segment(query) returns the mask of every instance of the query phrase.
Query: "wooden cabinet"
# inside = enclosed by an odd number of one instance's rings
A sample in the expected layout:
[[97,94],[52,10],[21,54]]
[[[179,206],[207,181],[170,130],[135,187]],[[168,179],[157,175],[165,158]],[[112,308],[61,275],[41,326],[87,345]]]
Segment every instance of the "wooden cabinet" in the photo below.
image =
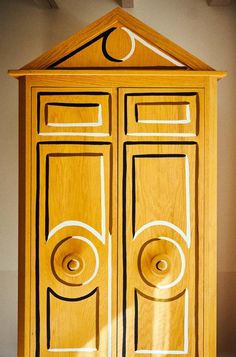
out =
[[19,357],[76,356],[112,357],[159,356],[216,357],[216,81],[226,73],[216,71],[120,9],[116,9],[98,21],[19,70],[10,72],[20,83],[20,199],[19,222]]

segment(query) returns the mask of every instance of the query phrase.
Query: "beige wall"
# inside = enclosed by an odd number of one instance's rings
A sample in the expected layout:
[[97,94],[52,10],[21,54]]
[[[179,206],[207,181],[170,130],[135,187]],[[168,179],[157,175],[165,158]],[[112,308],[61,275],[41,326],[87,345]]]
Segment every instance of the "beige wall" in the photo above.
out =
[[[236,3],[226,8],[208,7],[205,0],[135,0],[135,8],[129,11],[141,20],[182,46],[218,70],[228,69],[229,77],[220,82],[219,87],[219,230],[218,240],[219,252],[218,258],[219,282],[218,316],[219,326],[219,357],[236,356],[236,231],[234,225],[236,218],[236,111],[235,107],[236,99]],[[0,121],[0,158],[1,162],[0,187],[0,357],[16,357],[16,318],[17,246],[17,147],[18,140],[17,105],[17,81],[7,76],[7,68],[15,69],[20,67],[52,46],[85,26],[112,9],[117,6],[116,0],[57,0],[61,10],[43,10],[38,8],[32,0],[0,0],[0,66],[1,70],[0,103],[1,112]]]

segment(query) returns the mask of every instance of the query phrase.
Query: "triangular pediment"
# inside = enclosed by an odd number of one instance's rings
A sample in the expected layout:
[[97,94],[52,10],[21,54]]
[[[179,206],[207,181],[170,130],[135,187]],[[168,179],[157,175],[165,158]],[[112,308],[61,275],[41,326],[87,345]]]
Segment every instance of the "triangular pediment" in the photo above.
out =
[[90,68],[111,68],[115,67],[134,68],[138,67],[147,68],[170,69],[212,70],[213,69],[197,58],[152,29],[120,8],[117,8],[84,29],[42,55],[22,68],[23,69],[67,69]]

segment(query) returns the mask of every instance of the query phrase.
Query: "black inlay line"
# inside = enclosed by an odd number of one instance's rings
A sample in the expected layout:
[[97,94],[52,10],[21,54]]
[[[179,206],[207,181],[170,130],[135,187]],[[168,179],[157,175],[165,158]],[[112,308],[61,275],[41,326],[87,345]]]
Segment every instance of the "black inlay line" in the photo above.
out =
[[171,105],[173,106],[186,105],[191,103],[186,101],[182,101],[170,102],[172,101],[166,102],[168,101],[164,102],[160,101],[161,102],[157,101],[159,102],[141,102],[135,103],[135,106],[165,106]]
[[134,294],[134,298],[135,304],[134,308],[135,312],[133,313],[135,313],[134,320],[135,331],[134,332],[134,341],[135,351],[139,350],[138,349],[138,301],[137,292],[135,288]]
[[49,96],[58,95],[62,95],[66,96],[67,95],[95,95],[99,96],[108,95],[110,96],[112,94],[108,92],[96,91],[78,91],[78,87],[77,90],[73,91],[66,91],[68,92],[60,91],[49,91],[51,92],[42,91],[38,92],[38,96]]
[[[68,67],[63,66],[63,68],[59,68],[60,69],[67,70],[74,70],[82,68],[83,70],[94,69],[101,69],[101,67],[103,71],[108,71],[113,69],[117,70],[117,66],[113,66],[105,67],[103,66],[99,67],[95,65],[91,66],[87,65],[87,66],[80,67],[74,66],[66,66]],[[146,69],[171,70],[175,71],[175,72],[183,70],[187,70],[189,68],[183,67],[175,67],[167,66],[147,65],[143,65],[142,68]],[[121,67],[119,67],[120,70],[131,69],[133,70],[138,69],[140,70],[140,66],[134,66],[124,65]],[[58,68],[52,68],[53,70],[58,69]],[[45,69],[49,69],[51,68],[47,68]]]
[[46,320],[47,339],[47,348],[49,351],[50,347],[51,334],[50,321],[50,294],[60,300],[70,302],[75,302],[87,299],[88,298],[95,294],[97,292],[98,288],[96,288],[88,294],[84,296],[76,298],[69,298],[63,297],[54,292],[51,288],[48,287],[47,290],[47,297]]
[[126,305],[127,283],[127,271],[126,240],[126,186],[127,164],[127,160],[126,155],[127,151],[126,149],[126,145],[124,145],[123,150],[123,185],[122,189],[123,203],[123,213],[122,211],[123,221],[122,231],[123,235],[123,340],[122,353],[122,357],[126,357]]
[[127,115],[128,117],[127,108],[128,108],[127,97],[129,95],[125,94],[124,103],[124,130],[126,135],[127,135],[128,129],[128,120]]
[[60,153],[50,153],[46,156],[53,157],[99,157],[103,156],[103,154],[102,152],[98,153],[92,153],[94,152],[89,153],[85,152],[78,153],[74,152],[76,153],[62,153],[58,152]]
[[139,92],[141,93],[127,93],[126,92],[125,97],[132,96],[151,96],[194,96],[198,94],[197,92],[151,92],[145,93]]
[[50,292],[48,287],[47,292],[47,311],[46,309],[47,319],[46,321],[47,325],[47,348],[49,351],[50,347],[51,334],[50,323]]
[[127,141],[126,140],[125,145],[177,145],[181,146],[186,145],[196,145],[197,143],[193,141],[159,141],[137,141]]
[[51,69],[56,66],[65,61],[76,54],[89,46],[98,40],[102,38],[103,38],[102,46],[102,50],[105,57],[109,60],[115,62],[120,62],[121,60],[114,59],[113,57],[109,56],[107,52],[105,47],[105,43],[108,37],[116,28],[117,27],[113,27],[100,34],[94,38],[75,50],[58,60],[51,64],[47,69]]
[[37,132],[39,135],[40,131],[40,122],[41,118],[39,117],[41,117],[40,112],[40,93],[37,93],[37,124],[36,122],[37,126]]
[[138,124],[138,104],[140,103],[136,103],[135,106],[135,110],[134,108],[135,114],[135,120]]
[[135,156],[133,156],[132,159],[132,230],[133,238],[135,235],[135,231],[136,213],[136,183],[135,176],[136,178],[135,165]]
[[172,158],[177,157],[186,157],[186,155],[184,154],[136,154],[138,155],[133,155],[134,158],[159,158],[174,157]]
[[[199,284],[199,264],[200,258],[199,260],[200,252],[199,248],[200,246],[200,237],[199,226],[197,223],[195,226],[195,259],[196,263],[195,274],[196,287],[195,292],[195,317],[198,316],[199,310],[199,293],[200,289]],[[196,222],[199,222],[199,168],[199,148],[200,147],[196,146],[195,161],[195,176],[194,180],[195,194],[195,218]],[[196,334],[196,344],[195,342],[196,350],[196,356],[199,356],[199,334]],[[195,327],[196,331],[198,330],[199,326],[198,320],[199,319],[195,318]],[[204,290],[204,285],[203,288]]]
[[39,281],[39,205],[40,185],[40,181],[39,179],[40,175],[40,171],[39,150],[39,145],[37,145],[37,150],[36,154],[37,156],[36,163],[37,167],[36,180],[36,218],[35,216],[36,224],[36,249],[35,270],[35,288],[36,292],[35,305],[36,312],[35,310],[36,316],[36,345],[35,356],[38,357],[40,356],[40,308],[39,304],[40,304],[39,298],[40,294]]
[[100,324],[100,316],[99,312],[100,302],[100,291],[98,287],[94,290],[97,290],[96,308],[95,318],[96,324],[96,346],[97,350],[99,350],[100,340],[100,332],[99,328]]
[[50,154],[48,155],[46,155],[46,176],[45,181],[46,179],[45,186],[46,186],[45,189],[45,209],[45,236],[46,242],[49,232],[49,198],[48,200],[49,192],[49,160]]
[[37,143],[41,146],[42,145],[60,144],[58,145],[85,145],[83,146],[92,145],[102,146],[107,145],[111,145],[111,142],[100,142],[92,141],[94,142],[86,141],[52,141],[48,142],[41,142]]
[[45,104],[48,106],[71,107],[99,107],[100,104],[98,103],[70,103],[54,102],[49,102]]

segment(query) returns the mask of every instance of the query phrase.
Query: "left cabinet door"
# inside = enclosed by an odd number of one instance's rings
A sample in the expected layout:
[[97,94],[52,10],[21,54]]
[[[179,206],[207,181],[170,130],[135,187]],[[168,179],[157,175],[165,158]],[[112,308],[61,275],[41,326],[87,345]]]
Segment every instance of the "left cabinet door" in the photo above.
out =
[[111,197],[110,193],[111,167],[111,143],[38,143],[37,150],[37,184],[36,207],[36,309],[36,356],[46,356],[50,355],[69,356],[74,352],[79,356],[96,356],[107,356],[111,348],[111,329],[112,305],[111,301],[112,267],[112,255],[110,222],[111,216]]

